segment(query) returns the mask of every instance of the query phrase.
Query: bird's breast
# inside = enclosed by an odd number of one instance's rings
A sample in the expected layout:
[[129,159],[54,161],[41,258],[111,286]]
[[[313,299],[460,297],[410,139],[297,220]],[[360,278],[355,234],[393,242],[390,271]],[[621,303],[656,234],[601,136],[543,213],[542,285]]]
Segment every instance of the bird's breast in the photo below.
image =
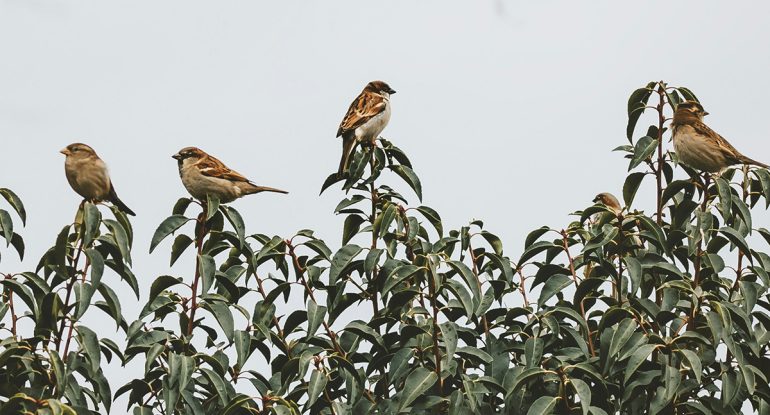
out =
[[384,110],[370,119],[365,123],[356,129],[356,136],[359,141],[366,141],[376,139],[381,133],[387,125],[390,119],[391,114],[391,110],[389,102],[386,102],[386,106]]

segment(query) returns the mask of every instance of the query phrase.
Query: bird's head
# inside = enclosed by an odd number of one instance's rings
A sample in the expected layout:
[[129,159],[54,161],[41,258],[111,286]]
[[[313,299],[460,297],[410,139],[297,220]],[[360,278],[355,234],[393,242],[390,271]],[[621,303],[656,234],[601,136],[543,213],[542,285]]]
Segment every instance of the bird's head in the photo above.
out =
[[366,91],[388,96],[397,92],[391,88],[388,84],[382,81],[377,80],[370,82],[366,85],[365,90]]
[[205,152],[196,147],[184,147],[171,157],[175,159],[181,164],[186,160],[195,161],[206,156]]
[[89,157],[96,156],[95,151],[89,146],[85,144],[81,143],[72,143],[59,152],[63,154],[68,157],[83,158]]
[[699,102],[693,100],[689,100],[681,103],[677,105],[674,117],[695,117],[701,119],[710,113],[705,111],[703,107]]

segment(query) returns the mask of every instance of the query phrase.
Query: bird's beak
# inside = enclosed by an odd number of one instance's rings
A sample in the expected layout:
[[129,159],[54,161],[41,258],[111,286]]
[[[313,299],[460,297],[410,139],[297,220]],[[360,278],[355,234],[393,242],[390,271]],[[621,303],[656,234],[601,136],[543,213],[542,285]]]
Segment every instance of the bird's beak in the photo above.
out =
[[709,115],[709,113],[705,111],[703,112],[703,116],[705,116]]
[[175,154],[171,156],[172,158],[177,160],[181,160],[182,156],[178,153]]
[[395,90],[391,89],[387,92],[390,94],[395,94],[396,92]]
[[60,149],[60,153],[66,155],[64,156],[68,156],[72,153],[66,148],[65,148],[61,150]]

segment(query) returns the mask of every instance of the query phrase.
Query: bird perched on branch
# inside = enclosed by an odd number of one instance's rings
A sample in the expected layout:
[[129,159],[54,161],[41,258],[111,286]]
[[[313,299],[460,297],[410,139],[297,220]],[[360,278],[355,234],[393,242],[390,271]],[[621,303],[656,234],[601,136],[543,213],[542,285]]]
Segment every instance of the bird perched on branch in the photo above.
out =
[[390,95],[396,92],[386,83],[382,81],[372,81],[367,84],[363,90],[351,104],[337,131],[337,137],[342,137],[343,150],[337,175],[343,175],[348,168],[351,156],[357,144],[361,142],[373,142],[388,124],[391,114],[390,101]]
[[673,139],[675,151],[680,161],[692,168],[710,173],[716,173],[729,166],[739,164],[755,165],[766,169],[768,165],[749,158],[743,155],[721,136],[708,127],[703,121],[704,116],[708,114],[698,101],[686,101],[679,104],[676,108],[672,123]]
[[610,193],[604,192],[598,194],[593,200],[594,203],[602,203],[613,211],[616,215],[622,211],[622,208],[617,198]]
[[185,147],[171,157],[178,161],[179,173],[183,184],[189,193],[195,198],[204,202],[207,200],[207,195],[215,197],[222,203],[229,203],[245,195],[263,192],[289,193],[286,191],[274,188],[256,185],[239,173],[230,169],[219,160],[196,147]]
[[109,201],[119,209],[129,215],[135,216],[134,212],[119,199],[109,176],[107,166],[90,146],[80,143],[74,143],[59,151],[65,155],[65,174],[72,189],[87,201],[95,203],[103,201]]

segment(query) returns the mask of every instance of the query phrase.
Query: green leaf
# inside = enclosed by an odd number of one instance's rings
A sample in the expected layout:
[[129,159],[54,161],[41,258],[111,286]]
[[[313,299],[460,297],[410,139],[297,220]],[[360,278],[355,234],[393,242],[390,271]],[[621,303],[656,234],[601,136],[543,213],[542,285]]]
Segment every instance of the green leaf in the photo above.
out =
[[636,124],[641,115],[644,111],[647,103],[653,91],[653,87],[655,86],[656,82],[649,82],[646,87],[637,89],[630,95],[627,106],[628,118],[627,128],[626,130],[627,138],[631,141]]
[[306,406],[308,409],[313,405],[322,394],[328,380],[324,373],[316,369],[315,368],[311,374],[308,390],[308,400]]
[[26,225],[26,211],[24,206],[21,200],[14,192],[9,189],[5,188],[0,188],[0,194],[14,209],[17,213],[21,219],[23,224]]
[[583,415],[588,415],[591,401],[591,389],[587,383],[579,379],[574,378],[570,378],[570,382],[575,390],[580,400]]
[[536,337],[530,337],[525,341],[524,350],[524,356],[526,360],[526,368],[539,367],[543,356],[544,347],[544,343],[542,338]]
[[77,338],[81,348],[81,352],[84,353],[91,365],[90,370],[95,372],[100,368],[101,354],[97,336],[90,328],[80,325],[75,328],[78,334]]
[[226,205],[222,205],[220,208],[231,225],[235,231],[239,241],[241,247],[243,246],[245,239],[245,226],[244,221],[242,217],[238,211]]
[[74,316],[75,320],[79,320],[85,313],[88,308],[91,304],[91,300],[93,295],[95,291],[94,286],[87,282],[83,283],[79,282],[75,284],[74,288],[76,303],[75,315]]
[[415,209],[418,211],[427,219],[436,230],[440,239],[443,237],[443,226],[439,214],[433,209],[427,206],[420,206]]
[[[212,370],[202,366],[198,368],[202,373],[214,387],[210,389],[216,392],[219,399],[220,404],[223,406],[228,405],[228,395],[227,388],[224,381],[221,376]],[[239,408],[239,406],[234,406],[230,409],[231,413],[235,413],[235,409]],[[233,402],[237,400],[237,395],[234,400],[229,403],[233,406]],[[227,407],[224,413],[227,413]]]
[[180,228],[189,221],[194,220],[181,215],[172,215],[163,221],[156,230],[152,238],[149,252],[151,253],[163,239]]
[[386,348],[384,341],[380,334],[378,333],[364,322],[359,320],[354,320],[347,325],[344,330],[355,334],[367,340],[371,343],[384,349]]
[[130,247],[130,242],[125,229],[119,222],[110,219],[106,219],[102,221],[110,231],[116,243],[124,262],[128,264],[131,264]]
[[167,275],[163,275],[156,278],[152,283],[149,296],[149,300],[152,300],[165,290],[177,284],[183,283],[181,278],[174,277]]
[[374,233],[377,237],[381,237],[387,232],[390,225],[396,216],[398,210],[395,204],[388,204],[382,213],[376,217],[373,228]]
[[457,329],[457,324],[453,322],[444,322],[439,325],[446,353],[446,358],[447,362],[452,360],[457,349],[458,338]]
[[401,392],[402,396],[398,409],[400,411],[408,407],[413,401],[419,397],[436,383],[438,377],[436,373],[423,367],[417,367],[407,377],[403,388]]
[[631,283],[631,288],[630,295],[635,295],[641,285],[643,272],[641,263],[636,258],[629,256],[623,258],[626,268],[628,272]]
[[91,242],[97,235],[101,221],[101,215],[97,207],[93,204],[89,202],[85,202],[83,206],[84,214],[84,225],[85,231],[83,236],[84,242],[84,246],[90,246]]
[[241,394],[236,394],[233,398],[222,411],[222,415],[234,415],[241,412],[237,411],[245,406],[245,404],[254,400],[249,396]]
[[647,136],[644,136],[637,141],[634,147],[634,153],[628,167],[628,171],[632,170],[644,161],[648,160],[658,147],[658,139]]
[[550,277],[545,283],[541,291],[540,295],[538,299],[538,306],[542,308],[546,301],[555,295],[570,284],[571,280],[568,276],[561,274],[557,274]]
[[13,234],[13,224],[12,219],[10,215],[7,211],[0,209],[0,229],[3,233],[3,236],[6,240],[6,246],[9,246],[11,242]]
[[307,337],[309,338],[315,335],[316,332],[324,320],[327,312],[327,307],[323,306],[317,305],[314,300],[310,299],[307,304],[308,312],[307,310],[308,324]]
[[194,241],[188,235],[184,234],[180,234],[176,236],[171,249],[171,256],[169,266],[172,266],[184,252]]
[[633,376],[641,364],[644,362],[654,349],[660,346],[658,345],[650,344],[646,344],[639,347],[631,356],[626,364],[624,383],[628,384],[629,379]]
[[207,255],[200,255],[198,258],[198,269],[200,277],[202,281],[201,293],[207,294],[214,281],[216,272],[216,265],[214,260],[211,256]]
[[607,357],[613,357],[617,355],[636,330],[635,320],[628,318],[620,322],[612,337],[607,355]]
[[750,257],[751,253],[750,249],[743,236],[734,229],[729,227],[722,227],[717,231],[724,235],[731,243],[735,245],[746,255]]
[[218,322],[228,340],[232,341],[234,334],[234,327],[233,316],[227,304],[217,301],[206,301],[204,304],[214,316]]
[[416,194],[419,200],[422,201],[422,189],[420,181],[418,177],[411,168],[404,165],[390,165],[388,167],[403,179],[413,190]]
[[720,177],[716,179],[716,186],[718,191],[719,197],[719,201],[718,208],[722,215],[724,219],[729,219],[731,216],[732,196],[730,185],[724,178]]
[[701,360],[696,353],[690,350],[684,349],[680,349],[679,352],[684,355],[687,360],[692,371],[695,376],[698,383],[700,383],[703,374]]
[[251,351],[250,348],[251,340],[251,336],[248,332],[240,330],[236,330],[233,337],[235,345],[237,357],[237,365],[239,368],[243,368],[245,363],[249,356]]
[[623,194],[624,202],[626,206],[631,206],[640,185],[646,175],[646,172],[635,172],[628,175],[624,183],[623,188]]
[[59,355],[57,351],[50,347],[48,350],[51,366],[52,370],[53,368],[54,378],[56,382],[57,396],[63,396],[66,389],[67,383],[67,375],[64,364]]
[[463,263],[459,261],[451,260],[453,261],[447,261],[447,265],[448,265],[458,273],[462,278],[470,290],[473,296],[474,301],[477,302],[480,300],[481,294],[480,289],[479,282],[476,278],[473,273],[468,266]]
[[218,197],[207,192],[206,199],[206,205],[205,203],[206,211],[206,221],[210,220],[219,209],[220,201]]
[[547,415],[552,414],[557,403],[560,398],[551,396],[543,396],[534,401],[534,403],[530,407],[526,415]]
[[332,260],[329,276],[330,285],[336,284],[337,279],[344,270],[362,250],[362,248],[354,244],[349,244],[344,246],[338,251],[335,254]]
[[346,180],[344,175],[340,175],[335,172],[328,176],[327,178],[322,185],[319,195],[320,195],[328,188],[332,185],[340,181]]
[[342,244],[344,245],[348,243],[358,232],[361,226],[365,221],[365,219],[359,215],[355,214],[351,214],[346,217],[344,223],[342,235]]

